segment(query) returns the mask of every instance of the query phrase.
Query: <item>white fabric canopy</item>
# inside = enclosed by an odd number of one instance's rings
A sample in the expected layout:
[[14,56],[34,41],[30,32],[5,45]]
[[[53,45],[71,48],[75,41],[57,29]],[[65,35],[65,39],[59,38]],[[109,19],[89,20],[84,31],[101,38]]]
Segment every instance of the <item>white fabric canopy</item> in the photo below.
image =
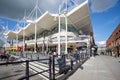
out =
[[[74,9],[67,13],[68,23],[69,24],[73,25],[78,31],[82,31],[85,35],[89,35],[92,30],[90,16],[88,5],[88,1],[85,1],[85,2],[75,8]],[[38,18],[35,22],[37,22],[37,32],[39,32],[39,33],[45,30],[49,30],[54,27],[58,24],[58,15],[49,13],[50,12],[45,12],[42,16]],[[18,33],[19,36],[22,36],[23,32],[24,29],[25,35],[26,36],[30,36],[30,35],[35,33],[35,24],[33,23],[29,23],[31,24],[28,24],[25,28],[20,30]],[[12,32],[10,32],[6,35],[8,35],[8,38],[15,38],[13,39],[17,38],[14,36],[17,35],[12,33]],[[64,15],[61,15],[61,22],[65,24],[65,20]],[[56,21],[55,19],[56,17]]]

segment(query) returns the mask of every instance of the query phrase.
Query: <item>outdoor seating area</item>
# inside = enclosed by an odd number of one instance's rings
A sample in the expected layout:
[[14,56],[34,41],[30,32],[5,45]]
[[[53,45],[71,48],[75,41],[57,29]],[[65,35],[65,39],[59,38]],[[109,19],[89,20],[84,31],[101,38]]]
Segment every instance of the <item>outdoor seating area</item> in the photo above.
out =
[[[3,63],[0,63],[1,66],[7,65],[8,66],[11,64],[22,65],[26,66],[26,70],[28,74],[28,70],[33,73],[34,73],[35,71],[35,75],[40,74],[42,75],[43,73],[44,75],[44,77],[51,79],[49,78],[54,79],[59,79],[61,77],[66,76],[62,74],[68,74],[72,72],[77,68],[73,67],[79,64],[83,64],[81,63],[85,61],[83,60],[87,60],[88,56],[85,52],[84,54],[85,56],[81,58],[81,54],[78,54],[79,58],[80,56],[79,60],[78,58],[75,58],[75,56],[71,56],[76,59],[76,60],[73,60],[66,55],[57,55],[59,56],[53,55],[46,55],[46,58],[45,55],[38,54],[32,54],[27,54],[27,56],[23,54],[23,56],[19,55],[19,53],[13,56],[17,57],[15,56],[20,57],[18,61],[12,61],[11,63],[11,61]],[[30,75],[26,74],[26,76],[30,76],[28,77],[19,78],[22,79],[29,78],[29,77],[33,75]],[[38,71],[37,70],[38,69],[41,71],[41,68],[44,68],[42,69],[43,71],[43,72],[40,72]],[[44,66],[40,68],[37,66],[41,66],[39,65]],[[77,62],[75,61],[77,60],[80,61],[80,62],[75,63]],[[48,72],[46,74],[46,68]],[[44,73],[44,69],[45,71],[45,73]],[[38,72],[36,74],[36,71]],[[39,55],[39,59],[38,56],[38,55]]]
[[64,74],[62,73],[66,74],[67,74],[67,73],[71,68],[72,66],[66,64],[65,58],[63,57],[62,57],[58,59],[57,60],[59,67],[59,74]]

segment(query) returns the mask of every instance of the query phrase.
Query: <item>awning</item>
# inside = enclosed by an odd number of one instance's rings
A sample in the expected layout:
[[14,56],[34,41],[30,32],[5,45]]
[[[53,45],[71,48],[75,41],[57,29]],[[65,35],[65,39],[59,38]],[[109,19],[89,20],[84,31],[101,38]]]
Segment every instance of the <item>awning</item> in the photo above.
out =
[[[75,8],[69,12],[68,12],[67,16],[68,20],[68,24],[70,24],[74,26],[78,31],[82,31],[85,35],[89,35],[92,30],[90,17],[88,5],[88,0],[85,1],[85,2]],[[45,30],[49,30],[53,28],[57,25],[58,25],[58,15],[55,15],[48,12],[45,12],[42,16],[35,21],[37,25],[37,32],[41,33],[42,32]],[[22,36],[23,32],[24,29],[25,35],[26,36],[30,36],[31,34],[35,34],[35,25],[36,24],[32,23],[30,24],[29,24],[24,28],[19,31],[18,35],[21,36]],[[6,35],[10,36],[8,37],[14,39],[17,37],[14,35],[17,35],[10,32]],[[64,15],[61,15],[61,22],[65,24],[65,20]]]

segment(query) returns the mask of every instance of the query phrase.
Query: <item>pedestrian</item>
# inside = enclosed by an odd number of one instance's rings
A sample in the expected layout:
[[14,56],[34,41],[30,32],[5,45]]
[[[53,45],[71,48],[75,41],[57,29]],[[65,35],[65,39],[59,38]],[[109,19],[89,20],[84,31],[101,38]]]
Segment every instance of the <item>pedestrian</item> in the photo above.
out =
[[6,55],[6,51],[4,50],[3,49],[2,55],[5,56]]
[[7,59],[6,52],[4,49],[1,54],[1,60],[3,60]]

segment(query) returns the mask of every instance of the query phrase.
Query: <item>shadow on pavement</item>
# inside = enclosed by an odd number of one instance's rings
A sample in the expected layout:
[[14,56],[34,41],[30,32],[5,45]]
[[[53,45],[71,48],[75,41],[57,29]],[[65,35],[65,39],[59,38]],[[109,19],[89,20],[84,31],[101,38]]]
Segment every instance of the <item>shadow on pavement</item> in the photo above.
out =
[[74,65],[73,70],[70,71],[66,74],[56,79],[57,80],[67,80],[70,76],[74,74],[78,68],[81,68],[83,70],[84,69],[82,65],[89,59],[87,59],[79,63]]
[[19,74],[15,74],[3,77],[0,78],[0,80],[2,80],[12,77],[17,76],[22,74],[23,73]]
[[85,68],[81,65],[80,68],[82,70]]

